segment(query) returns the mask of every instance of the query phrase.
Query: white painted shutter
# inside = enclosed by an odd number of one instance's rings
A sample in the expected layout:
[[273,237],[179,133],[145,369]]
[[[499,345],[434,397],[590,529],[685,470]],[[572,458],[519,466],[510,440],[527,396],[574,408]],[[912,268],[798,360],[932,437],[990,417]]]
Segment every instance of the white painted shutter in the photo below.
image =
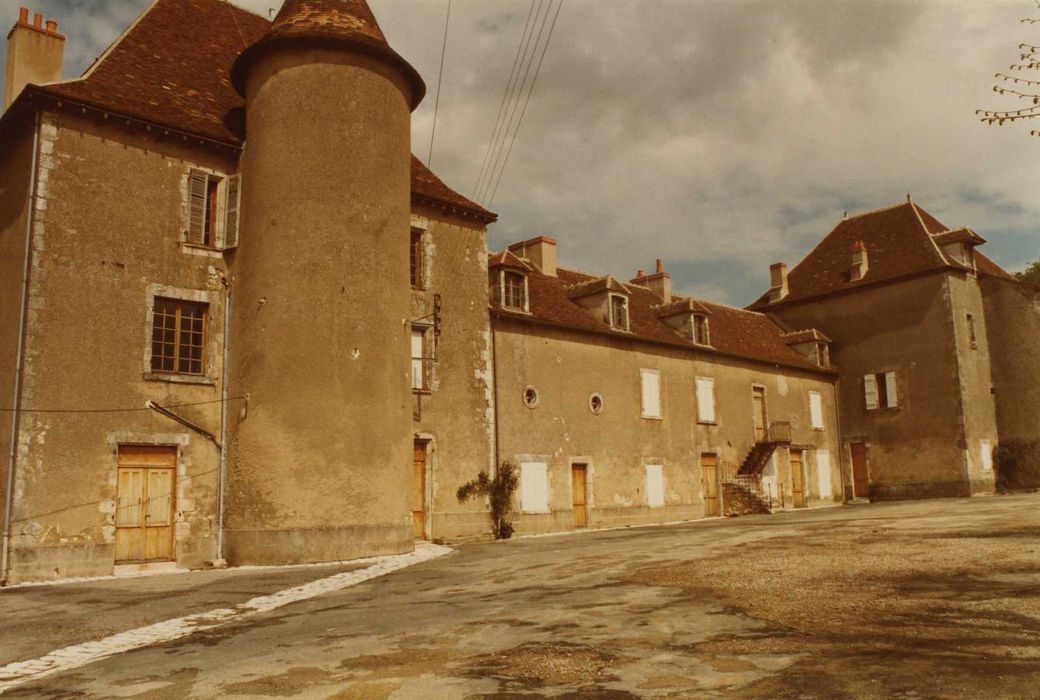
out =
[[660,381],[659,372],[652,370],[641,370],[642,410],[643,417],[657,418],[661,418],[660,391]]
[[824,426],[823,421],[822,400],[819,392],[809,391],[810,407],[810,417],[811,427],[815,429],[822,429]]
[[828,450],[816,450],[816,465],[818,480],[820,498],[826,500],[833,499],[833,491],[831,473],[831,464],[830,455]]
[[663,469],[662,465],[646,465],[646,489],[647,505],[652,508],[663,507],[665,502],[664,491]]
[[420,390],[424,388],[424,369],[423,365],[424,349],[424,333],[420,330],[412,330],[411,345],[412,389]]
[[188,229],[186,233],[187,242],[197,245],[204,245],[205,239],[206,203],[207,195],[208,175],[204,172],[197,170],[191,170],[189,175],[188,210]]
[[549,512],[547,465],[543,463],[522,463],[520,477],[520,503],[522,512],[529,513],[542,513]]
[[711,378],[697,378],[696,383],[698,414],[698,420],[701,422],[711,423],[715,422],[715,403],[714,380]]
[[993,467],[992,456],[992,445],[990,440],[982,440],[980,443],[980,458],[981,469],[987,472],[992,471]]
[[873,374],[864,375],[864,384],[866,407],[870,411],[878,408],[878,390],[876,378]]
[[238,246],[239,238],[241,191],[241,175],[233,175],[227,178],[224,242],[224,249],[232,249]]
[[898,407],[897,384],[897,376],[895,372],[887,372],[885,375],[887,398],[887,408]]

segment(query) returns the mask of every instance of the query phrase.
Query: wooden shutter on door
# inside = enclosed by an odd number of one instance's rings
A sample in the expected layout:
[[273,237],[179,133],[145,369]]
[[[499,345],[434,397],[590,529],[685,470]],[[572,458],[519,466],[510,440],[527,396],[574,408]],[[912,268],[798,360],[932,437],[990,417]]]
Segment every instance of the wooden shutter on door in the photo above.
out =
[[205,245],[205,225],[207,214],[206,208],[208,176],[205,172],[192,169],[189,174],[188,213],[188,229],[186,233],[186,242],[196,245]]
[[227,183],[224,240],[224,249],[232,249],[238,247],[239,237],[241,193],[241,175],[228,176]]

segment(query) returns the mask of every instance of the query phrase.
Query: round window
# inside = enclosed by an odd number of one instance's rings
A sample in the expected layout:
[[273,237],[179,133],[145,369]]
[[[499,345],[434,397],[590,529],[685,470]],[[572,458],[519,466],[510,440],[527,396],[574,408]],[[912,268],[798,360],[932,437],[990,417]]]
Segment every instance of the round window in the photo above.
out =
[[532,385],[525,388],[523,395],[523,403],[529,408],[535,408],[539,402],[539,393]]
[[603,397],[598,393],[594,393],[590,395],[588,403],[590,411],[594,414],[598,415],[603,412],[604,404]]

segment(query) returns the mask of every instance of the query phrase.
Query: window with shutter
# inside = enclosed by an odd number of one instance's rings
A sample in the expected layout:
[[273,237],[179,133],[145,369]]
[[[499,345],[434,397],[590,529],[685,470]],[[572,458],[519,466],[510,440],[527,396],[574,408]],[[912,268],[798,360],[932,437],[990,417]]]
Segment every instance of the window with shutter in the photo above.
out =
[[715,411],[715,403],[714,380],[711,378],[699,378],[696,379],[696,385],[698,416],[698,422],[712,424],[716,422]]
[[652,508],[659,508],[665,506],[665,494],[663,474],[663,465],[646,465],[646,493],[647,505]]
[[866,406],[867,410],[874,410],[879,407],[878,398],[878,386],[876,376],[872,374],[864,375],[864,386]]
[[549,513],[549,490],[547,468],[545,463],[520,463],[520,501],[521,511],[527,513]]
[[813,429],[821,430],[824,428],[823,417],[822,402],[821,393],[814,391],[809,392],[810,410],[810,422]]
[[413,391],[424,391],[429,388],[428,375],[429,358],[427,350],[426,328],[418,327],[413,327],[411,338],[411,365],[412,387]]
[[897,376],[895,372],[888,372],[884,374],[884,379],[886,399],[884,406],[888,408],[894,408],[898,406],[897,381]]
[[224,241],[223,248],[228,249],[238,248],[239,237],[241,192],[241,175],[234,175],[227,178],[226,195],[227,201],[225,215]]
[[645,369],[640,371],[641,387],[641,413],[643,418],[652,418],[657,419],[661,418],[660,385],[660,380],[659,371]]
[[205,234],[207,214],[207,197],[209,177],[207,173],[197,170],[191,170],[189,175],[188,212],[188,229],[186,233],[186,241],[194,245],[205,245]]
[[990,440],[982,440],[980,443],[980,453],[981,469],[986,472],[993,471],[993,459],[992,444]]
[[816,450],[816,465],[820,498],[826,500],[832,500],[834,495],[833,491],[830,454],[828,450]]

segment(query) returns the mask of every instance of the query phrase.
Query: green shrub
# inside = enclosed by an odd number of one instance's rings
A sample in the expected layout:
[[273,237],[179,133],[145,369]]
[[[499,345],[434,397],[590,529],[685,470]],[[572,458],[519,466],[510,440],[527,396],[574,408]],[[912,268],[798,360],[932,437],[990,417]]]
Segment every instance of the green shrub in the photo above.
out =
[[996,487],[998,491],[1040,488],[1040,441],[1014,440],[1004,440],[994,451],[994,465],[996,473]]
[[460,487],[457,492],[457,498],[461,504],[473,496],[483,496],[489,498],[492,531],[496,539],[509,539],[515,530],[507,518],[512,509],[513,496],[519,482],[518,469],[511,462],[503,462],[492,479],[486,471],[481,471],[477,478]]

